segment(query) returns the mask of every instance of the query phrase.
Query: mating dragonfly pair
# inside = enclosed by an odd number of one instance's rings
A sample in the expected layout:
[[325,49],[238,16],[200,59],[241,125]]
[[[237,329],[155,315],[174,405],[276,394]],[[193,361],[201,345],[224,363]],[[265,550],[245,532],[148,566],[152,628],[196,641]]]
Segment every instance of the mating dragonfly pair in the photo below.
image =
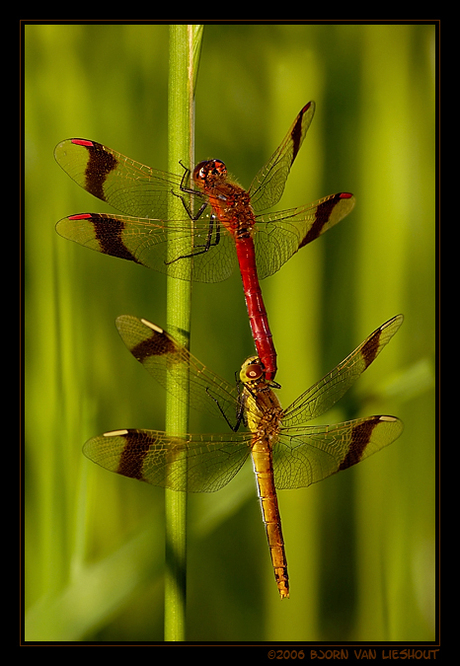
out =
[[[239,264],[251,329],[257,353],[242,364],[238,382],[234,387],[211,372],[161,328],[144,319],[121,315],[117,320],[118,331],[131,353],[160,383],[181,397],[186,386],[190,405],[226,420],[228,434],[168,436],[165,432],[131,429],[115,430],[89,440],[82,449],[86,456],[106,469],[151,484],[189,492],[212,492],[220,489],[232,479],[248,457],[252,459],[275,576],[281,598],[289,597],[289,581],[276,490],[306,487],[355,464],[394,441],[402,433],[402,423],[396,417],[383,415],[361,418],[331,426],[307,425],[334,405],[376,357],[400,327],[403,317],[399,315],[384,323],[335,368],[284,410],[276,395],[277,357],[258,280],[275,273],[292,255],[345,217],[354,207],[354,196],[345,192],[328,196],[312,204],[274,213],[260,214],[280,201],[288,175],[314,115],[315,105],[311,101],[302,109],[280,145],[246,191],[229,178],[224,163],[216,159],[198,163],[191,174],[186,168],[181,176],[159,171],[134,161],[94,141],[70,138],[55,148],[56,162],[85,190],[121,211],[124,215],[82,213],[62,219],[55,228],[61,236],[103,253],[126,259],[181,279],[215,282],[226,279]],[[179,197],[183,201],[184,219],[170,219],[167,214]]]

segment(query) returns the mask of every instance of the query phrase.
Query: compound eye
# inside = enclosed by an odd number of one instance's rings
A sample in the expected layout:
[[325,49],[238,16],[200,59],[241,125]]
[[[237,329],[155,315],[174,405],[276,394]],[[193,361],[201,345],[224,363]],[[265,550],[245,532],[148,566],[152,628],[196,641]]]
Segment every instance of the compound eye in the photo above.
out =
[[214,170],[216,174],[221,175],[226,174],[227,170],[225,165],[222,161],[218,160],[214,160]]
[[193,179],[196,183],[196,181],[205,181],[208,172],[209,166],[209,161],[202,161],[195,166],[193,173]]
[[251,364],[247,366],[246,371],[246,375],[249,380],[256,380],[260,378],[263,374],[263,370],[261,366],[258,364]]

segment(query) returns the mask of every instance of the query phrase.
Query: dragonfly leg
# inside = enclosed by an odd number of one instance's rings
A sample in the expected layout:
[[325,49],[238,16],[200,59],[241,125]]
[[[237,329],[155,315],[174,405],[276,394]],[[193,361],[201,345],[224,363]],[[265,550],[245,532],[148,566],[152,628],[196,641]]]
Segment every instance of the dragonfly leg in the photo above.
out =
[[[203,198],[204,194],[199,190],[192,188],[186,186],[186,181],[189,182],[189,177],[191,172],[189,168],[184,165],[180,160],[179,162],[184,170],[184,173],[181,180],[180,187],[181,192],[187,194],[191,194],[198,197]],[[193,213],[184,197],[182,195],[176,194],[172,189],[170,193],[181,199],[183,206],[191,220],[194,221],[198,220],[206,208],[209,203],[205,200],[196,214]]]
[[[193,214],[188,204],[183,196],[171,190],[171,194],[176,197],[180,199],[191,221],[197,221],[206,208],[208,204],[206,201],[202,204],[196,214]],[[190,189],[183,189],[181,185],[181,191],[187,193],[196,195],[202,197],[202,193],[196,190]]]
[[[196,256],[207,252],[210,248],[218,245],[220,241],[220,225],[215,216],[211,214],[206,243],[203,245],[198,245],[190,254],[182,255],[164,264],[169,265],[181,259],[192,258]],[[198,220],[208,206],[208,202],[204,201],[197,212],[194,214],[186,201],[185,197],[171,190],[172,194],[180,199],[186,212],[192,222]],[[186,186],[191,171],[181,161],[180,163],[184,170],[180,186],[181,192],[194,195],[203,198],[204,194],[200,191]],[[213,241],[214,225],[215,223],[215,238]]]
[[233,432],[237,432],[240,426],[244,419],[244,407],[240,400],[240,405],[236,416],[237,420],[235,425],[231,424],[227,416],[224,412],[218,401],[215,397],[211,395],[208,388],[206,388],[206,392],[209,396],[216,404],[220,412],[230,428]]
[[[220,241],[220,223],[214,215],[210,215],[210,222],[207,235],[206,243],[203,245],[197,245],[193,252],[185,255],[181,255],[170,261],[165,261],[165,265],[169,265],[181,259],[192,258],[201,254],[207,253],[209,249],[218,245]],[[213,229],[215,224],[215,232]]]

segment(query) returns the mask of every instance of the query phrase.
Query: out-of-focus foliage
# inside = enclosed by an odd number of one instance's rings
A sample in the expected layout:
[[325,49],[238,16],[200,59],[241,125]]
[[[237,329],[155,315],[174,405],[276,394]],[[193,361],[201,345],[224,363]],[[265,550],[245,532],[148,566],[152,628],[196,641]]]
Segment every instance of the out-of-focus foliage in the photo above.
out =
[[[324,25],[208,25],[205,29],[196,99],[196,157],[220,157],[246,187],[278,144],[300,108],[311,98],[317,102],[316,116],[291,173],[279,209],[307,203],[335,191],[348,190],[357,195],[356,209],[343,222],[297,255],[262,286],[279,359],[280,397],[286,405],[336,364],[382,322],[402,311],[406,322],[386,350],[329,417],[331,422],[373,413],[393,413],[405,421],[404,435],[392,446],[357,467],[306,490],[279,492],[291,583],[291,599],[281,602],[275,585],[250,467],[216,495],[189,497],[188,639],[200,641],[426,641],[434,638],[435,458],[434,370],[435,356],[435,29],[433,25]],[[80,452],[85,439],[110,429],[129,427],[163,428],[164,394],[126,350],[113,324],[119,314],[135,314],[165,326],[165,277],[137,266],[86,250],[55,235],[54,224],[68,214],[109,209],[76,186],[53,160],[54,145],[71,136],[94,139],[155,168],[166,169],[168,27],[159,25],[34,25],[25,27],[25,453],[25,560],[26,638],[30,640],[162,640],[164,532],[163,491],[111,474],[89,463]],[[221,285],[194,285],[191,349],[202,361],[229,380],[253,348],[238,274]],[[193,429],[223,431],[225,423],[210,423],[193,416]]]

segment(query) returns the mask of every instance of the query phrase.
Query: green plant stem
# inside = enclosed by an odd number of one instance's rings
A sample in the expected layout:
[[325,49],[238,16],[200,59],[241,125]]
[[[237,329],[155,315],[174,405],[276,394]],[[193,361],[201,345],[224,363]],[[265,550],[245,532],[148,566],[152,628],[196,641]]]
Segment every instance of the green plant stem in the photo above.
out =
[[[171,173],[181,169],[179,161],[192,166],[194,158],[193,123],[193,95],[199,49],[196,45],[201,36],[200,26],[172,25],[170,29],[168,117],[168,166]],[[166,641],[185,641],[186,567],[186,535],[187,493],[165,489],[166,531],[165,564],[165,598],[164,637]],[[191,281],[167,278],[167,330],[172,332],[177,340],[188,347],[190,340],[191,302]],[[182,435],[188,432],[188,400],[186,394],[181,401],[168,391],[166,410],[166,431],[171,435]],[[185,212],[181,200],[172,198],[171,208],[168,212],[170,220],[183,218]],[[183,247],[183,254],[191,253],[191,247]],[[185,459],[178,464],[187,465]]]

